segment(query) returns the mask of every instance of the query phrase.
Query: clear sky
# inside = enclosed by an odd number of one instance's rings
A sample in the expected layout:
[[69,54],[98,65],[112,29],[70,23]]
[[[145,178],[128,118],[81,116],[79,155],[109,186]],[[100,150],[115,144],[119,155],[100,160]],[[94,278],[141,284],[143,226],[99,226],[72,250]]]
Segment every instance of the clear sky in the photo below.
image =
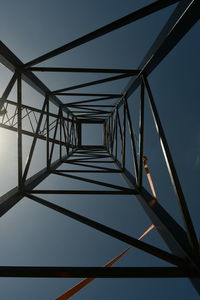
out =
[[[125,249],[127,245],[115,239],[70,219],[24,198],[1,219],[0,233],[1,241],[0,252],[0,265],[73,266],[101,266]],[[199,114],[200,108],[199,99],[200,95],[198,77],[200,67],[199,56],[200,51],[199,34],[200,26],[198,22],[191,30],[153,72],[149,77],[149,80],[183,188],[199,239],[199,213],[200,133]],[[61,0],[57,1],[37,0],[1,0],[0,21],[0,31],[1,41],[17,55],[24,63],[98,28],[152,2],[143,0],[138,1],[126,0]],[[137,68],[148,49],[175,7],[174,5],[159,12],[45,62],[40,66],[51,66],[107,68],[124,68],[133,69]],[[45,197],[53,202],[138,238],[151,224],[134,196],[81,196],[71,195],[66,197],[57,195]],[[74,297],[75,300],[83,299],[161,299],[200,299],[188,279],[98,279]],[[150,115],[150,111],[146,101],[145,108],[146,121],[145,132],[145,153],[148,157],[159,201],[178,222],[182,224],[180,215],[165,166],[158,138]],[[75,284],[80,279],[24,279],[0,278],[0,299],[5,300],[25,299],[34,300],[44,300],[53,299]],[[17,149],[17,135],[0,129],[1,144],[0,149],[0,167],[3,172],[0,183],[0,196],[16,185]],[[104,75],[86,74],[49,74],[37,73],[36,75],[52,90],[102,78]],[[164,266],[168,264],[136,249],[132,249],[116,266]],[[70,188],[88,188],[85,183],[69,179],[61,179],[52,174],[40,187],[65,189]],[[123,79],[114,83],[91,87],[89,92],[114,93],[121,93],[129,80]],[[41,108],[43,97],[23,83],[23,103]],[[39,141],[29,176],[45,166],[45,145]],[[130,98],[129,102],[134,125],[138,133],[138,108],[139,90]],[[169,251],[155,230],[144,241]],[[0,65],[0,92],[1,94],[11,76],[10,72]],[[95,179],[117,184],[125,184],[122,178],[114,174],[110,178],[100,175]],[[25,162],[31,139],[24,136],[23,158]],[[97,128],[85,137],[92,143],[92,136],[97,134]],[[8,99],[15,100],[15,87]],[[130,152],[127,161],[127,168],[131,169]],[[64,98],[60,99],[65,103],[69,100]],[[54,156],[55,160],[59,152],[55,152]]]

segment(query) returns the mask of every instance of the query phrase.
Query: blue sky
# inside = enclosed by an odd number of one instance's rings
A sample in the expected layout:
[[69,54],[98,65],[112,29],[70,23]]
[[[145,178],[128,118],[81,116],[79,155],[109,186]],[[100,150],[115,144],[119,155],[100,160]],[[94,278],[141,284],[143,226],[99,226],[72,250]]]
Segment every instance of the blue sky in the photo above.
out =
[[[2,218],[0,231],[1,243],[0,265],[40,265],[101,266],[128,246],[127,245],[35,203],[25,197]],[[196,24],[175,48],[149,76],[149,80],[172,153],[196,230],[199,238],[199,208],[198,193],[200,169],[200,134],[199,113],[200,109],[199,98],[200,94],[198,83],[200,43],[198,42],[200,25]],[[152,2],[153,1],[109,0],[88,0],[30,1],[21,0],[17,1],[1,0],[0,31],[1,40],[25,63],[47,52]],[[176,5],[162,11],[105,36],[70,51],[41,64],[43,66],[90,67],[115,68],[137,68],[146,52]],[[51,201],[136,237],[150,226],[151,222],[133,196],[78,196],[72,195],[65,197],[56,195],[45,197]],[[76,299],[131,299],[161,299],[178,298],[195,300],[199,298],[188,279],[98,279],[73,298]],[[148,106],[146,101],[145,108],[145,152],[148,157],[160,203],[182,224],[180,215],[172,189]],[[79,281],[78,279],[9,279],[0,279],[0,298],[4,300],[26,299],[35,300],[44,300],[53,299]],[[1,156],[0,166],[4,173],[0,183],[1,195],[16,185],[17,138],[15,134],[0,130],[2,145],[0,151]],[[52,90],[104,77],[102,75],[88,74],[46,74],[36,74]],[[163,266],[168,264],[136,249],[132,249],[118,264],[118,266]],[[40,108],[44,98],[23,83],[23,103]],[[72,186],[77,189],[77,181],[60,179],[52,174],[40,187],[64,188]],[[129,79],[124,79],[115,83],[91,87],[89,92],[122,92]],[[30,175],[45,166],[45,147],[42,142],[38,142]],[[137,133],[138,129],[138,110],[139,90],[129,100],[132,117]],[[154,231],[144,240],[163,249],[167,249],[157,232]],[[0,67],[0,92],[2,93],[11,75],[4,67]],[[108,178],[99,175],[97,179],[124,185],[123,179],[116,176]],[[27,155],[31,139],[24,136],[24,162]],[[15,87],[8,99],[16,100]],[[62,101],[65,103],[69,100],[62,97]],[[97,134],[95,129],[89,136]],[[86,187],[82,182],[78,186]],[[55,152],[54,159],[59,153]],[[127,163],[130,170],[132,166]],[[57,111],[51,106],[52,111]]]

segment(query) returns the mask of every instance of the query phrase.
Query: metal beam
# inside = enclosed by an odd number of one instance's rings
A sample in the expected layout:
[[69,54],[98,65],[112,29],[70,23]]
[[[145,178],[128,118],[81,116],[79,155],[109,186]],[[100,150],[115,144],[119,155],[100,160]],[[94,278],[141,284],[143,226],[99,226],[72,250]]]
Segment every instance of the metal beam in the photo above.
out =
[[131,144],[133,157],[134,167],[135,173],[135,177],[138,178],[138,168],[137,153],[135,141],[135,136],[134,132],[133,127],[131,116],[129,109],[128,103],[126,97],[124,100],[124,104],[127,114],[128,123],[129,127],[129,131],[131,140]]
[[70,194],[93,195],[98,194],[101,195],[134,195],[138,193],[137,190],[133,189],[115,190],[76,190],[37,190],[31,190],[26,188],[26,190],[24,190],[28,193],[35,194],[63,194],[68,195],[66,194]]
[[83,124],[102,124],[106,121],[103,119],[98,119],[93,118],[89,119],[79,119],[79,121]]
[[124,74],[110,77],[99,80],[97,80],[81,84],[72,86],[70,87],[64,88],[57,90],[52,91],[52,95],[53,94],[57,95],[55,94],[61,93],[67,91],[73,90],[85,87],[90,86],[96,85],[112,81],[118,80],[132,76],[134,76],[134,72],[133,74]]
[[116,106],[114,105],[94,105],[96,104],[90,105],[83,104],[81,105],[82,104],[76,105],[77,104],[73,105],[69,105],[70,107],[74,107],[75,109],[76,106],[81,107],[102,107],[100,108],[106,107],[113,108]]
[[1,98],[0,99],[0,111],[1,111],[4,104],[7,99],[7,98],[9,95],[17,79],[19,74],[17,73],[19,72],[15,72],[12,77],[7,86]]
[[75,40],[45,54],[25,64],[25,68],[27,68],[34,65],[42,62],[53,57],[62,53],[70,50],[76,47],[88,42],[106,34],[122,27],[131,23],[147,16],[153,13],[171,5],[179,1],[175,0],[161,0],[159,1],[155,1],[155,2],[140,9],[136,11],[111,23],[100,28],[81,37]]
[[59,93],[56,95],[71,96],[81,96],[79,97],[86,96],[101,97],[107,97],[120,98],[124,95],[120,94],[112,94],[108,93],[104,94],[105,93],[101,94],[103,93]]
[[144,105],[144,84],[142,79],[141,83],[140,100],[140,104],[139,121],[139,160],[138,177],[138,186],[140,187],[142,186],[143,178],[143,159],[144,137],[144,112],[145,114]]
[[68,72],[87,73],[122,73],[134,75],[138,75],[140,72],[139,70],[123,69],[111,69],[93,68],[75,68],[57,67],[34,67],[30,68],[27,68],[27,70],[41,72]]
[[17,117],[17,123],[18,141],[18,189],[21,190],[22,186],[22,174],[23,170],[22,151],[23,147],[22,146],[22,106],[21,108],[22,100],[22,86],[21,75],[20,73],[17,79],[17,108],[18,112]]
[[4,266],[0,268],[0,277],[17,277],[52,278],[167,278],[171,277],[176,278],[181,278],[188,277],[192,278],[199,277],[199,274],[194,270],[189,270],[181,268],[171,267],[113,267],[109,268],[101,267],[52,267],[28,266],[24,267],[12,266]]

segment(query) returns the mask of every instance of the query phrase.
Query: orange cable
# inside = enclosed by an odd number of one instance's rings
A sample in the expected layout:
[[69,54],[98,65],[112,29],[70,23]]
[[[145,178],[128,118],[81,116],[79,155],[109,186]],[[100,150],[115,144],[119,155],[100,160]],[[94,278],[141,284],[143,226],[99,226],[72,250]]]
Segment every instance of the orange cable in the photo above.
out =
[[153,195],[153,199],[152,200],[149,204],[152,206],[157,202],[157,197],[153,183],[149,169],[147,162],[148,158],[145,156],[143,156],[143,165],[146,172],[147,177],[150,187],[151,190]]
[[[66,300],[73,296],[74,295],[91,282],[97,278],[87,278],[81,281],[66,292],[60,296],[55,299],[56,300]],[[115,263],[133,247],[131,246],[130,246],[113,259],[104,265],[104,267],[110,267]],[[152,225],[137,239],[140,240],[148,234],[155,226],[156,225]]]

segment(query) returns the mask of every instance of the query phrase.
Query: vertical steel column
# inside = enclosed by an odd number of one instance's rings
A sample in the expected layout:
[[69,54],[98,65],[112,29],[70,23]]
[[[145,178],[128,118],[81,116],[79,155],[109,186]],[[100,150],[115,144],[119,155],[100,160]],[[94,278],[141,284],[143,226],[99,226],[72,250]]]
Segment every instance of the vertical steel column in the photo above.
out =
[[73,137],[74,123],[74,117],[72,117],[72,119],[70,131],[70,140],[73,148],[73,139],[74,135]]
[[113,112],[111,116],[112,120],[111,118],[112,122],[112,126],[111,141],[111,154],[113,155],[114,140],[115,128],[115,124],[114,113],[116,112]]
[[134,133],[132,123],[131,117],[128,105],[128,102],[126,98],[125,99],[125,106],[127,114],[129,129],[130,134],[131,138],[131,143],[132,149],[133,159],[135,170],[135,175],[137,181],[138,175],[138,167],[137,156],[137,152],[135,142]]
[[124,98],[123,107],[123,136],[122,151],[122,170],[126,169],[125,168],[126,156],[126,113],[125,100]]
[[51,144],[50,158],[49,157],[50,163],[51,163],[53,155],[53,154],[55,143],[56,136],[59,122],[60,109],[59,109],[57,117],[56,124],[54,132],[52,146]]
[[[119,126],[120,137],[121,147],[121,156],[122,154],[123,142],[123,138],[122,127],[120,121],[119,112],[117,109],[117,118]],[[120,163],[122,169],[122,155],[121,157],[121,162]]]
[[110,116],[108,119],[108,151],[110,154],[110,133],[111,127]]
[[77,127],[78,141],[78,147],[80,147],[82,143],[82,127],[81,122],[77,122],[76,127]]
[[109,152],[111,155],[111,117],[109,117],[109,131],[108,129],[109,136],[108,140],[109,144]]
[[76,122],[74,127],[75,141],[75,145],[76,149],[78,145],[78,138],[77,133],[77,129]]
[[108,150],[108,120],[107,118],[105,125],[105,134],[106,146],[107,152]]
[[49,136],[50,138],[49,133],[49,97],[47,94],[46,97],[47,100],[46,107],[47,112],[46,117],[46,124],[47,128],[46,143],[46,158],[47,166],[47,170],[50,170],[50,166],[49,153],[50,146],[49,145]]
[[77,141],[77,128],[75,123],[74,130],[75,143],[75,147],[76,149],[78,144]]
[[109,119],[108,117],[107,124],[107,149],[109,153]]
[[65,122],[63,117],[63,113],[61,109],[61,122],[64,136],[65,146],[66,152],[68,155],[69,149],[69,144],[67,140],[67,135],[65,129],[65,123],[63,122]]
[[62,113],[61,115],[62,108],[60,108],[59,111],[59,120],[60,124],[59,125],[60,139],[60,147],[59,147],[60,161],[62,158]]
[[142,185],[143,173],[143,153],[144,135],[144,83],[142,79],[141,81],[141,85],[140,102],[140,110],[139,127],[139,166],[138,179],[138,183],[139,189]]
[[27,161],[24,171],[22,181],[23,185],[25,183],[28,173],[31,162],[33,155],[35,147],[37,140],[37,136],[39,132],[43,117],[46,106],[47,101],[47,97],[46,95],[44,102],[40,116],[38,122],[36,130],[31,147]]
[[[69,153],[69,146],[70,142],[69,137],[69,113],[67,113],[67,121],[66,123],[63,119],[63,128],[65,133],[66,135],[68,147],[67,145],[67,156]],[[66,132],[65,132],[65,128],[66,128]]]
[[115,139],[115,160],[117,160],[118,148],[118,126],[117,117],[118,107],[116,107],[116,111],[115,120],[116,124]]
[[110,155],[110,135],[111,127],[110,120],[110,116],[108,119],[108,151]]
[[113,133],[114,129],[113,122],[113,115],[112,113],[110,117],[111,119],[111,127],[110,138],[110,142],[111,146],[110,144],[110,151],[112,155],[112,151],[113,147],[112,148],[113,142]]
[[114,151],[114,146],[116,134],[116,110],[114,110],[112,116],[113,114],[113,126],[112,141],[112,156]]
[[107,123],[105,119],[104,126],[104,145],[107,150],[107,130],[106,129]]
[[19,74],[16,70],[12,77],[5,90],[1,98],[0,103],[0,111],[1,111],[4,104],[12,89],[16,81],[19,77],[18,78]]
[[17,80],[17,101],[18,113],[17,117],[18,131],[18,189],[21,190],[22,188],[22,176],[23,168],[22,149],[22,87],[21,74],[19,74]]
[[73,118],[73,122],[72,133],[72,145],[74,146],[76,141],[75,140],[75,124],[74,126],[75,122],[74,124],[75,118]]
[[70,142],[70,125],[69,116],[69,112],[67,115],[68,122],[67,120],[67,126],[66,124],[67,128],[68,140],[69,144]]

